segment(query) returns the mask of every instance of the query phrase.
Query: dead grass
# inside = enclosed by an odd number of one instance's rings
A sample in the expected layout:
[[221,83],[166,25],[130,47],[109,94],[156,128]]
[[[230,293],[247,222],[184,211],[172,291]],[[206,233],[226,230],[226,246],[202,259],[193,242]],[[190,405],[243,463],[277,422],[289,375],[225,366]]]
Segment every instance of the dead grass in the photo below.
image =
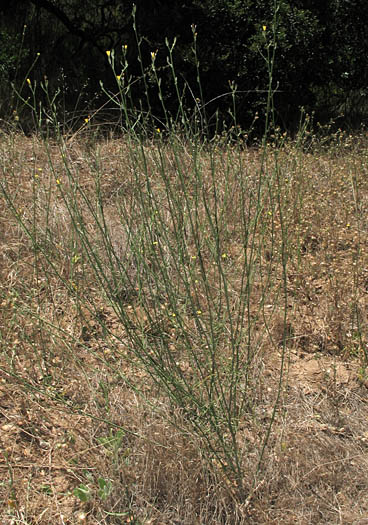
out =
[[[288,227],[288,317],[285,335],[282,315],[275,306],[279,296],[271,294],[258,333],[259,350],[252,411],[243,422],[238,434],[244,455],[243,468],[247,489],[251,488],[263,435],[270,421],[277,388],[284,334],[287,338],[288,361],[281,402],[251,500],[239,501],[229,480],[209,464],[199,437],[183,429],[186,416],[176,408],[135,360],[118,317],[104,296],[86,260],[72,261],[81,251],[56,180],[68,189],[66,170],[72,169],[85,193],[94,197],[96,174],[101,174],[101,193],[113,246],[130,265],[124,232],[114,216],[122,198],[129,199],[135,191],[131,176],[132,160],[124,140],[107,140],[91,145],[81,139],[67,144],[63,158],[56,144],[45,145],[35,137],[3,135],[0,140],[1,169],[20,218],[37,229],[39,241],[47,244],[48,261],[24,233],[4,199],[0,212],[0,304],[1,364],[0,403],[0,499],[4,502],[1,517],[3,524],[107,524],[122,523],[173,524],[363,524],[368,518],[367,350],[368,260],[367,214],[368,210],[367,140],[333,150],[303,152],[291,144],[279,151],[279,162],[282,167],[282,196]],[[249,192],[261,164],[260,153],[252,149],[237,153],[219,150],[214,158],[222,210],[228,273],[235,272],[242,255],[242,240],[237,234],[240,200],[237,178],[241,172],[249,176]],[[176,336],[170,322],[154,327],[144,311],[140,313],[135,302],[134,270],[132,266],[130,288],[118,291],[144,329]],[[269,200],[260,252],[260,269],[270,261],[280,262],[267,238],[281,239],[281,224],[276,220],[267,222],[267,213],[274,204]],[[211,156],[202,151],[197,160],[203,171],[204,191],[212,192]],[[152,184],[159,190],[157,147],[147,144],[148,169],[152,174]],[[190,186],[194,160],[190,145],[185,145],[180,161]],[[175,187],[176,159],[169,147],[165,151],[165,165]],[[89,487],[88,501],[82,502],[73,491],[82,485]],[[233,274],[231,296],[236,305],[240,276]],[[88,227],[92,228],[90,213],[81,199],[78,204]],[[107,494],[99,493],[99,478],[112,484]],[[271,173],[274,161],[270,156],[265,166],[265,176]],[[52,265],[56,265],[63,280],[53,278]],[[259,298],[256,285],[252,307],[257,310]],[[205,308],[204,296],[198,294],[198,308]],[[211,254],[208,248],[206,264],[210,276]],[[190,377],[190,365],[183,360],[182,365]],[[188,247],[195,247],[194,239],[187,239]],[[143,169],[137,156],[136,170]],[[226,183],[231,191],[221,193]],[[139,227],[139,215],[132,225]],[[266,280],[259,279],[259,291]],[[195,326],[188,316],[187,326]],[[177,428],[167,422],[176,420]],[[49,231],[45,232],[46,214]]]

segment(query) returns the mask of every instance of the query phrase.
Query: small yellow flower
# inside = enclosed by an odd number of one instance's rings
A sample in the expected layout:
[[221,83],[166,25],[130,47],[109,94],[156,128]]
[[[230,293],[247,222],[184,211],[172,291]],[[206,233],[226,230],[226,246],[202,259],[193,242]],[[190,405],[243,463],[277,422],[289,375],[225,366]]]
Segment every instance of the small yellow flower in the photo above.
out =
[[111,51],[110,50],[106,50],[106,54],[109,58],[111,54]]
[[162,133],[161,132],[160,128],[156,128],[156,132],[158,133]]
[[200,315],[202,314],[202,311],[201,310],[197,310],[197,314]]
[[264,24],[262,28],[264,32],[267,30],[267,26],[265,25]]
[[223,253],[222,256],[223,259],[226,259],[227,258],[227,254],[225,253]]
[[84,119],[85,123],[88,123],[90,119],[90,117],[87,117]]
[[31,82],[30,78],[26,78],[28,79],[26,80],[29,86],[31,86]]
[[56,179],[56,184],[58,185],[62,184],[61,183],[60,179]]
[[153,62],[156,58],[157,52],[157,49],[155,52],[151,52],[151,58]]
[[126,51],[128,47],[126,43],[123,47],[124,51]]
[[118,82],[120,82],[121,76],[122,75],[117,75],[116,78]]

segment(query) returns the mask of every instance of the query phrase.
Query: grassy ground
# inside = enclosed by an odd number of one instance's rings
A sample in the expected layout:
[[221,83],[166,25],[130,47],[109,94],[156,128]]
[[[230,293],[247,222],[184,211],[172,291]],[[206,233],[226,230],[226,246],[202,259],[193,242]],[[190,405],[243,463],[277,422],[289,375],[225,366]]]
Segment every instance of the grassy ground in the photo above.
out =
[[218,144],[205,147],[181,140],[165,142],[160,136],[144,144],[114,138],[95,140],[87,135],[53,142],[6,132],[0,138],[2,204],[0,211],[0,339],[0,478],[1,522],[5,524],[226,524],[362,524],[368,522],[367,358],[368,254],[368,149],[365,137],[334,137],[328,149],[313,141],[309,149],[288,141],[277,148],[243,149]]

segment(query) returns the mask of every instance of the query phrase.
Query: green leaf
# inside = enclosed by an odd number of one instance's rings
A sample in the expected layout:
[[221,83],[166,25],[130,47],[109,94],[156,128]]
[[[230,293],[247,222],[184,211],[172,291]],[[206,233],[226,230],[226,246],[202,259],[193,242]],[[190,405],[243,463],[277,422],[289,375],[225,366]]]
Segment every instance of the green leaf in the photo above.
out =
[[83,484],[82,484],[78,486],[80,487],[76,487],[73,492],[74,496],[78,498],[80,501],[85,502],[89,501],[91,497],[91,491],[89,487]]
[[110,480],[106,480],[103,478],[99,477],[97,482],[99,487],[98,495],[100,499],[104,500],[110,495],[112,488],[112,484]]

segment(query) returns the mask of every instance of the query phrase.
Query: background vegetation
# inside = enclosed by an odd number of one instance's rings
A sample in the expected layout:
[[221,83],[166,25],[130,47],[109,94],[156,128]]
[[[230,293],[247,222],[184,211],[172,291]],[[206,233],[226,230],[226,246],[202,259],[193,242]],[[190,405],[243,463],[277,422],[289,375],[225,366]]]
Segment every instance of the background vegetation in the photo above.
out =
[[[18,108],[8,102],[11,97],[10,83],[21,89],[22,81],[37,57],[30,78],[39,82],[47,77],[51,91],[63,88],[63,109],[86,111],[106,102],[99,87],[100,80],[109,88],[114,87],[114,79],[106,59],[105,50],[114,50],[117,57],[122,55],[122,46],[128,45],[129,74],[138,79],[143,69],[150,65],[150,52],[157,52],[156,64],[164,91],[167,107],[174,112],[177,105],[176,91],[168,64],[165,37],[171,45],[176,37],[174,56],[180,86],[188,85],[183,101],[187,108],[194,108],[198,97],[197,72],[192,50],[193,43],[192,24],[197,32],[196,48],[201,70],[201,78],[208,119],[214,125],[214,114],[218,108],[229,122],[228,109],[231,104],[230,91],[237,90],[237,123],[248,130],[256,112],[263,113],[265,106],[264,92],[268,89],[267,69],[264,59],[265,43],[260,30],[264,26],[270,31],[274,13],[274,2],[270,0],[169,0],[136,0],[136,23],[138,36],[142,38],[140,64],[136,36],[132,27],[132,1],[72,0],[13,0],[2,3],[0,25],[1,113],[3,117]],[[365,21],[368,8],[364,0],[340,1],[282,0],[278,2],[277,57],[274,67],[274,89],[278,123],[289,129],[297,127],[301,107],[315,115],[315,121],[328,122],[331,118],[340,125],[356,126],[367,118],[367,80],[368,30]],[[147,87],[137,80],[134,92],[134,104],[146,103],[145,91]],[[151,110],[159,117],[163,112],[154,87],[148,85],[151,95]]]

